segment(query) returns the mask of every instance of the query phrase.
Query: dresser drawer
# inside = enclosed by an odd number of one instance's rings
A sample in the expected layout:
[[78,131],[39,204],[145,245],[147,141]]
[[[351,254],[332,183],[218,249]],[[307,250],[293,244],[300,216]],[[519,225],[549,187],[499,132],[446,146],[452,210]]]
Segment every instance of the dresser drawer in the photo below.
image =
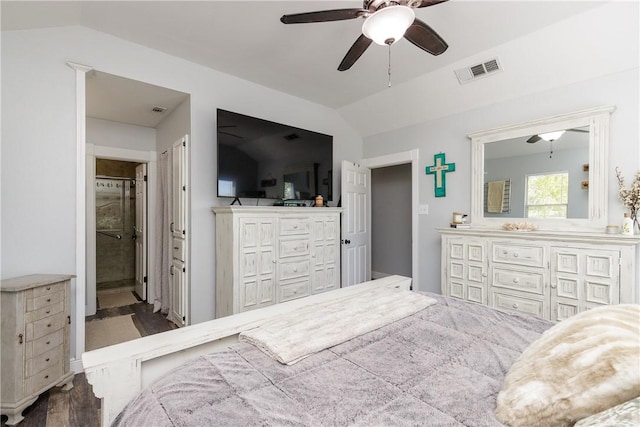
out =
[[536,267],[544,267],[545,256],[544,255],[545,252],[544,247],[540,246],[516,245],[512,244],[495,243],[493,246],[493,261],[496,262]]
[[185,260],[184,245],[184,240],[180,239],[172,239],[172,257],[176,259],[184,261]]
[[61,345],[44,353],[31,358],[26,359],[25,366],[25,376],[29,377],[57,365],[61,363],[63,350]]
[[28,359],[46,352],[62,344],[64,339],[64,329],[59,329],[53,333],[37,339],[35,340],[26,342],[26,358]]
[[57,364],[37,373],[34,375],[26,378],[26,390],[27,394],[35,393],[41,389],[48,386],[57,381],[58,381],[63,374],[63,364],[60,359]]
[[35,298],[59,292],[63,292],[65,288],[65,282],[59,282],[61,283],[52,284],[31,289],[26,292],[26,298]]
[[279,286],[279,302],[283,302],[303,297],[310,295],[310,284],[309,280],[302,281]]
[[280,235],[294,235],[309,234],[310,230],[310,223],[309,219],[305,218],[282,218],[280,221]]
[[542,318],[548,318],[545,314],[545,305],[543,301],[532,298],[528,298],[524,297],[496,292],[492,292],[491,299],[492,306],[498,308],[511,311],[515,311],[536,316]]
[[26,303],[26,308],[28,312],[33,311],[39,310],[43,308],[51,306],[64,300],[64,292],[62,289],[61,291],[47,294],[39,296],[35,296],[31,298],[27,298]]
[[309,276],[310,270],[309,260],[303,260],[305,261],[289,262],[284,262],[280,263],[279,274],[279,280],[284,280],[296,278],[301,277]]
[[47,317],[64,311],[64,300],[56,302],[34,311],[29,311],[25,313],[25,322],[31,322],[42,319]]
[[297,256],[308,255],[309,253],[309,240],[279,240],[279,257],[284,258]]
[[509,270],[498,268],[493,268],[492,281],[492,286],[506,288],[521,291],[529,292],[541,295],[544,295],[544,274],[541,272],[531,272],[515,270]]
[[59,329],[62,329],[67,321],[66,313],[60,313],[34,322],[26,323],[26,340],[31,341],[50,334]]

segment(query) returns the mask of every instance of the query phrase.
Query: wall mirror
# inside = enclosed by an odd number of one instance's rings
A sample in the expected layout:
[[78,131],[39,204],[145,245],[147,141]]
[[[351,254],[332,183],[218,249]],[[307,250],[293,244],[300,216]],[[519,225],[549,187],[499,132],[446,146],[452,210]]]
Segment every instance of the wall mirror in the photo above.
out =
[[543,230],[602,231],[607,222],[608,190],[608,154],[609,118],[615,107],[609,106],[576,112],[478,132],[468,135],[472,143],[472,192],[471,221],[474,226],[500,228],[505,222],[522,221],[533,223]]

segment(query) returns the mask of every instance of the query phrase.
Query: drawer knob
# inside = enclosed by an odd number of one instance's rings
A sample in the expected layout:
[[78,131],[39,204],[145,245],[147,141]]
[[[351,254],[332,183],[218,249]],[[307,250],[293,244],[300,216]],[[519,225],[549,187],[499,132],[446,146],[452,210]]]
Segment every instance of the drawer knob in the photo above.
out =
[[296,229],[298,228],[298,225],[296,224],[294,224],[293,228]]
[[520,279],[519,281],[519,277],[518,279],[517,277],[513,279],[513,282],[517,284],[518,282],[519,284]]
[[48,362],[50,361],[50,358],[46,358],[45,361]]
[[512,309],[517,309],[519,307],[517,303],[514,303],[512,307],[514,308]]
[[50,345],[50,341],[48,341],[47,340],[46,345]]
[[514,257],[517,258],[519,257],[519,255],[516,251],[516,253],[514,253]]
[[49,314],[50,312],[50,310],[46,310],[46,314]]
[[45,289],[47,290],[51,290],[51,287],[49,286]]
[[45,375],[45,377],[43,378],[48,379],[49,377],[49,375]]
[[293,271],[296,272],[299,270],[296,268],[294,268]]
[[49,298],[48,297],[47,302],[51,302],[51,298]]
[[50,323],[46,325],[48,326],[46,327],[50,327],[53,325]]
[[24,335],[22,333],[18,335],[18,338],[19,344],[23,344],[24,339]]

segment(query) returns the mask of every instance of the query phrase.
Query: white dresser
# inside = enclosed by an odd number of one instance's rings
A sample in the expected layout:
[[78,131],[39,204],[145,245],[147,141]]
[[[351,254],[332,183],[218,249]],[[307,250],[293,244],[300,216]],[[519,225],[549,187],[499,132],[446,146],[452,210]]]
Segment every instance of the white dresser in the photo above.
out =
[[441,288],[442,294],[498,308],[526,313],[554,321],[562,320],[584,310],[604,304],[638,303],[640,296],[639,262],[640,237],[592,233],[534,232],[514,232],[486,229],[438,229],[442,237],[442,267]]
[[213,208],[216,218],[216,318],[221,317],[335,289],[340,287],[340,208],[246,207],[225,206]]
[[1,378],[1,413],[8,416],[7,425],[15,425],[23,419],[22,411],[36,401],[39,395],[53,386],[64,386],[63,390],[71,390],[74,373],[70,371],[69,331],[70,319],[69,311],[70,295],[70,279],[76,276],[68,275],[32,275],[4,280],[0,283],[1,297]]

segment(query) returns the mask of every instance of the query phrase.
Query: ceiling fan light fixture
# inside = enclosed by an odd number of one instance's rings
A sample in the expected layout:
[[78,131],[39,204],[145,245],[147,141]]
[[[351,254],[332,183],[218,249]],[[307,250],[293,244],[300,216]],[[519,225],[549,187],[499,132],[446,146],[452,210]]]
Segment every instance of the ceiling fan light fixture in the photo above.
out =
[[565,130],[560,130],[562,131],[557,131],[540,134],[539,136],[543,139],[549,142],[555,141],[561,137],[565,132]]
[[379,45],[389,45],[394,43],[402,38],[407,30],[415,20],[415,14],[412,8],[402,5],[395,5],[386,7],[377,11],[366,19],[362,27],[362,33],[367,37]]

